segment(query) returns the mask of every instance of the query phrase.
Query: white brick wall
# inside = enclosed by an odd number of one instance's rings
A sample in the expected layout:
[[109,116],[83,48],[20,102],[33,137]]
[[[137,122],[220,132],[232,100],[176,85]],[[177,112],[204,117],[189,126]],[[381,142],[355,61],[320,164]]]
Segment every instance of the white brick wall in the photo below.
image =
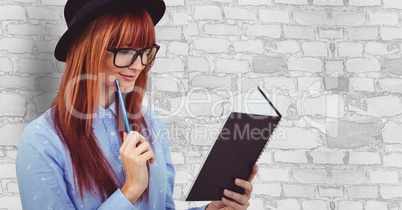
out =
[[[177,170],[174,198],[178,209],[184,209],[194,205],[183,201],[194,176],[214,139],[195,132],[195,128],[179,123],[184,122],[211,129],[220,127],[229,111],[227,90],[246,92],[257,84],[265,88],[284,117],[282,122],[259,161],[260,170],[254,182],[254,189],[250,209],[333,210],[402,210],[402,97],[402,27],[401,23],[402,1],[398,0],[217,0],[205,1],[166,0],[167,13],[156,28],[157,42],[161,47],[150,77],[150,85],[154,91],[158,91],[155,101],[149,100],[164,119],[171,132],[172,157]],[[15,159],[21,132],[26,124],[48,109],[57,91],[64,65],[53,58],[53,51],[58,39],[66,29],[63,18],[63,8],[66,0],[13,0],[0,2],[0,187],[0,209],[21,209],[15,174]],[[210,93],[211,101],[200,104],[193,104],[179,111],[181,101],[190,100],[202,100],[208,96],[201,88]],[[182,151],[183,144],[190,146],[194,151]],[[223,114],[220,121],[210,117]]]

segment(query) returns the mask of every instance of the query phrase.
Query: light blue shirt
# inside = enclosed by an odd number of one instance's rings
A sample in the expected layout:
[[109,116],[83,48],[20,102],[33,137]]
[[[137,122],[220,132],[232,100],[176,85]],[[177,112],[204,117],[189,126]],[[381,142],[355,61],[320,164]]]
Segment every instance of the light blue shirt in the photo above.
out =
[[[171,158],[166,131],[162,122],[150,109],[143,108],[144,116],[153,139],[152,147],[156,156],[155,162],[150,165],[149,198],[147,202],[144,198],[133,205],[123,194],[119,188],[108,198],[103,203],[100,197],[85,191],[83,202],[75,186],[70,155],[65,149],[53,126],[53,122],[51,117],[52,109],[50,109],[27,125],[22,134],[16,162],[18,184],[23,208],[33,210],[86,209],[114,209],[118,210],[133,209],[150,210],[175,209],[173,198],[174,179],[175,173]],[[125,181],[125,173],[119,153],[121,143],[116,121],[115,103],[113,103],[106,110],[98,105],[97,116],[94,120],[93,131],[98,140],[101,149],[117,176],[122,186]],[[206,209],[204,206],[196,209]]]

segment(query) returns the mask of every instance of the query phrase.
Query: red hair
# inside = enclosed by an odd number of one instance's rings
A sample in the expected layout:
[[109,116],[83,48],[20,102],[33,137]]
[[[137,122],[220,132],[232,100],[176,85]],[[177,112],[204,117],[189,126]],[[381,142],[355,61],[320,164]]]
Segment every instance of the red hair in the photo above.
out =
[[[57,96],[53,102],[54,110],[53,120],[58,134],[71,157],[74,177],[77,181],[80,196],[82,200],[84,189],[98,195],[104,200],[112,194],[119,186],[117,177],[102,152],[92,129],[94,115],[100,96],[100,83],[98,78],[102,71],[107,47],[117,47],[129,46],[141,48],[155,44],[155,38],[154,25],[150,16],[144,9],[139,11],[115,12],[106,14],[93,21],[75,40],[69,50],[67,57],[65,70]],[[147,126],[141,112],[141,106],[147,80],[147,72],[152,65],[148,65],[140,74],[135,83],[136,90],[127,94],[125,101],[127,112],[132,115],[140,113],[139,117],[129,119],[130,123],[135,131],[141,132],[144,136],[150,138],[150,135],[144,135],[141,126],[146,130]],[[122,118],[117,121],[122,123]]]

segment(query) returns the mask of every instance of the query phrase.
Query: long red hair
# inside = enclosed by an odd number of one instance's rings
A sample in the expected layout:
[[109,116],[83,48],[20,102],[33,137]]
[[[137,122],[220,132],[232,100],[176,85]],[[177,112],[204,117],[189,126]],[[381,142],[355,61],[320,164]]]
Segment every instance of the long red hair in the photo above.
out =
[[[117,48],[127,46],[142,48],[155,44],[155,38],[154,25],[150,16],[144,9],[139,11],[112,12],[95,19],[75,40],[69,50],[66,61],[65,71],[62,78],[58,94],[53,102],[54,110],[53,120],[57,131],[71,157],[73,172],[78,184],[79,194],[82,200],[84,189],[97,194],[104,200],[112,194],[123,183],[118,183],[118,179],[111,166],[103,155],[93,131],[92,127],[101,88],[98,77],[102,72],[106,49],[110,47]],[[135,91],[128,93],[125,98],[125,103],[128,114],[140,114],[139,117],[129,119],[132,129],[141,133],[146,137],[151,137],[141,129],[147,130],[147,126],[141,112],[141,105],[146,86],[148,69],[152,67],[147,65],[135,81]],[[122,122],[118,115],[118,123]]]

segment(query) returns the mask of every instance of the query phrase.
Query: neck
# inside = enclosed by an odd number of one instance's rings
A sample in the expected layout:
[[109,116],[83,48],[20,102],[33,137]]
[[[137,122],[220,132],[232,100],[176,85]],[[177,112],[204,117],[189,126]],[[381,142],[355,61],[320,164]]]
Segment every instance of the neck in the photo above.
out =
[[105,94],[100,94],[99,102],[98,103],[100,107],[101,105],[101,107],[106,109],[107,108],[114,102],[115,98],[115,91],[113,90],[109,90],[104,93]]

